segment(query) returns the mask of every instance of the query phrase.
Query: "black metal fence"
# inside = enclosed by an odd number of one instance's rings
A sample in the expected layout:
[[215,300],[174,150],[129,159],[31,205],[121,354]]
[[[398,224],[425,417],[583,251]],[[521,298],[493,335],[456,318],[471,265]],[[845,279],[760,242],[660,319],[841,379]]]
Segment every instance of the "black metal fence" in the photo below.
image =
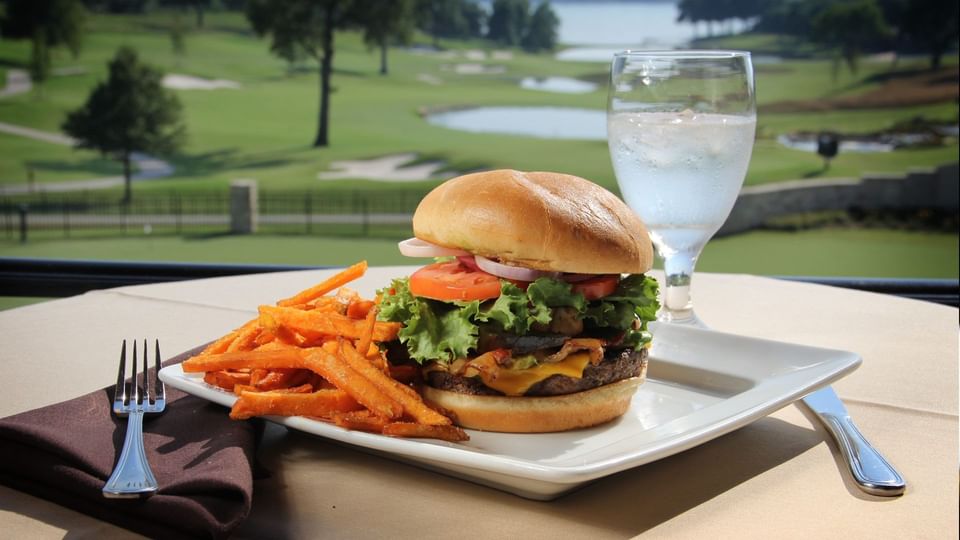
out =
[[[117,196],[92,193],[55,194],[43,193],[32,196],[0,199],[0,226],[5,239],[26,239],[35,232],[66,237],[94,232],[100,235],[159,234],[182,234],[228,232],[230,228],[230,196],[228,191],[186,192],[149,192],[136,194],[130,203],[122,203]],[[262,230],[270,232],[367,235],[384,228],[409,228],[412,214],[426,190],[358,190],[354,191],[291,191],[279,192],[261,191],[258,196],[258,221]]]
[[[21,296],[58,297],[79,294],[90,290],[129,285],[175,281],[223,276],[308,269],[317,267],[291,266],[146,262],[33,259],[0,257],[0,296]],[[960,282],[955,279],[919,279],[775,276],[783,279],[895,295],[907,298],[932,302],[954,307],[960,306]]]

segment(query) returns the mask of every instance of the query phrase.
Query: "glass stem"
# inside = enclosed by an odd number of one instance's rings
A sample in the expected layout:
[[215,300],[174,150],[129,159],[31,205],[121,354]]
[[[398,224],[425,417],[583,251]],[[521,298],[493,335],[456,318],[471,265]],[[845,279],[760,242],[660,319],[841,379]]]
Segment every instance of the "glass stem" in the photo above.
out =
[[658,318],[662,321],[671,322],[692,322],[696,320],[690,290],[694,268],[699,251],[684,252],[676,252],[665,258],[664,263],[666,285],[662,298],[662,308]]

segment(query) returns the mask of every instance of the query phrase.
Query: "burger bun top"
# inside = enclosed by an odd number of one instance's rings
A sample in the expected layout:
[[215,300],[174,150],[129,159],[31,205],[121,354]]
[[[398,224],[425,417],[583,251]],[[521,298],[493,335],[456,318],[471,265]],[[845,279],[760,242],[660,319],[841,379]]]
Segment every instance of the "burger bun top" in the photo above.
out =
[[429,193],[420,203],[412,220],[415,237],[441,246],[460,249],[505,263],[546,271],[599,274],[620,273],[644,273],[652,267],[653,251],[645,225],[619,198],[603,188],[580,177],[554,172],[524,172],[513,170],[494,170],[464,175],[448,180]]

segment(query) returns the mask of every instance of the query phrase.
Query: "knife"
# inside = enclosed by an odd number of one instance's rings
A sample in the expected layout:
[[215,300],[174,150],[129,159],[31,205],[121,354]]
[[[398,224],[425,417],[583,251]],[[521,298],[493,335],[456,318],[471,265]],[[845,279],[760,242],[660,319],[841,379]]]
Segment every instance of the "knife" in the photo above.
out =
[[862,435],[849,415],[844,405],[829,385],[804,397],[803,401],[818,418],[835,439],[854,479],[861,490],[872,495],[890,497],[902,495],[906,486],[904,479]]

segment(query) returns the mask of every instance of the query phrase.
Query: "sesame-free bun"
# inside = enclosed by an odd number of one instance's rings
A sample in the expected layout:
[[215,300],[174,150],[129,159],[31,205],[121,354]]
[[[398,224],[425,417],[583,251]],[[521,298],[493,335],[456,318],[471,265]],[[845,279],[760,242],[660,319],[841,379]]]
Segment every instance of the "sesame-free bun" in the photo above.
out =
[[583,178],[555,172],[524,172],[513,170],[494,170],[465,175],[448,180],[430,192],[420,203],[413,218],[413,229],[416,237],[441,246],[462,249],[483,257],[499,259],[502,263],[549,271],[601,274],[618,273],[644,273],[652,267],[653,252],[646,228],[639,218],[617,197],[603,188]]
[[472,395],[437,389],[424,384],[421,390],[425,400],[452,414],[457,425],[466,428],[487,431],[517,433],[533,433],[556,432],[589,427],[602,424],[620,417],[628,410],[633,396],[645,377],[645,370],[641,375],[576,393],[543,397],[518,397],[483,395]]

